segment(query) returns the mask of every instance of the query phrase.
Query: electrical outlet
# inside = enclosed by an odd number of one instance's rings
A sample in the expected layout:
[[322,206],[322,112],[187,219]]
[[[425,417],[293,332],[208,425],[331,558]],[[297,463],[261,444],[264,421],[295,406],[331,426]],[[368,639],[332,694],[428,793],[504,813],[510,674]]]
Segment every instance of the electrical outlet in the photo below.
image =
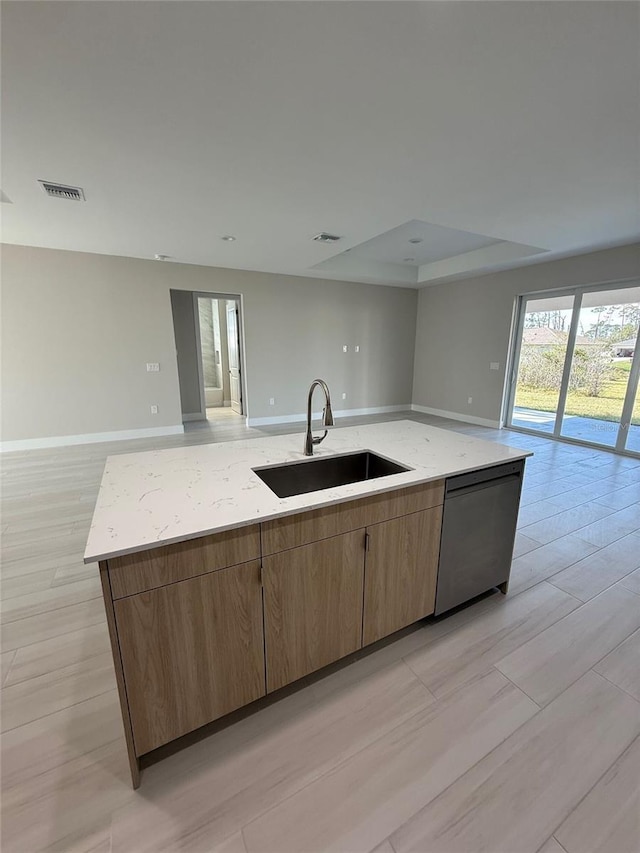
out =
[[468,397],[468,405],[471,405],[473,401],[473,399],[472,397]]
[[347,397],[347,396],[346,392],[343,392],[342,394],[342,398],[344,401]]
[[357,345],[354,348],[354,350],[357,354],[360,350],[360,347],[361,346]]
[[151,414],[158,414],[158,406],[156,405],[151,405],[150,410],[151,408]]
[[275,404],[275,399],[276,398],[273,397],[269,398],[269,404],[270,406],[274,406]]
[[147,372],[159,372],[160,368],[160,367],[159,363],[148,363],[147,362],[146,367]]
[[348,345],[343,345],[343,353],[347,353],[348,351]]

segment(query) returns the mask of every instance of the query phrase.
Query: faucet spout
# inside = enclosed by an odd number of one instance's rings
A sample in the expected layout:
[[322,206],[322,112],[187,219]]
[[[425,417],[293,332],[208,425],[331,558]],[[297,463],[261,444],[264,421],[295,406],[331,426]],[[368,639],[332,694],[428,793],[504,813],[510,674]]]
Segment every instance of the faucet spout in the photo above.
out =
[[329,432],[325,428],[324,433],[321,437],[313,437],[312,432],[312,399],[315,388],[319,386],[322,390],[325,396],[325,405],[323,411],[322,426],[327,427],[334,426],[334,421],[331,404],[330,393],[327,383],[321,379],[315,379],[311,384],[308,395],[307,414],[307,426],[304,449],[304,454],[308,456],[313,455],[313,446],[322,442]]

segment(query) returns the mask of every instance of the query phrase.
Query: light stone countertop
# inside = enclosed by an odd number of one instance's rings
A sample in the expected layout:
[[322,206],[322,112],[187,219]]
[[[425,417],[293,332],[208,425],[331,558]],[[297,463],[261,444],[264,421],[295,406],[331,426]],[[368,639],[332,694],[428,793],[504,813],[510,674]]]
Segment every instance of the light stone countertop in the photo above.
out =
[[84,557],[85,564],[194,538],[345,501],[419,484],[529,456],[530,452],[478,439],[411,421],[396,421],[387,423],[332,429],[323,443],[315,448],[314,458],[365,450],[370,450],[413,469],[403,473],[280,499],[253,473],[252,468],[303,460],[304,425],[299,434],[272,436],[107,457]]

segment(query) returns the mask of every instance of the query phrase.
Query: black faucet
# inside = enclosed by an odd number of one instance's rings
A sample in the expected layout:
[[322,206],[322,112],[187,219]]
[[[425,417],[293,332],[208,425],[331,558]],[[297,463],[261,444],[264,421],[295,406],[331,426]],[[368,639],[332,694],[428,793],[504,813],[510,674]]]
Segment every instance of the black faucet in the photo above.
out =
[[307,416],[307,427],[304,450],[304,454],[308,456],[313,455],[313,446],[322,442],[329,431],[325,429],[324,434],[320,437],[313,437],[311,424],[312,418],[312,397],[316,386],[320,386],[325,394],[326,404],[323,410],[323,417],[322,426],[329,427],[334,425],[329,388],[324,380],[320,379],[315,379],[310,386],[308,397]]

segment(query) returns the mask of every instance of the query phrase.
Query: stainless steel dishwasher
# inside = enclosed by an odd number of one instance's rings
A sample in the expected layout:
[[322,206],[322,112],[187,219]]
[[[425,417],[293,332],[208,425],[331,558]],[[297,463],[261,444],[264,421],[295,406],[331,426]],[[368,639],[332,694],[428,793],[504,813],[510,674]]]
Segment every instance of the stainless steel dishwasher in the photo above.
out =
[[510,573],[524,467],[524,459],[449,478],[446,482],[437,588],[436,592],[435,615],[440,614],[494,587],[500,587],[505,593]]

